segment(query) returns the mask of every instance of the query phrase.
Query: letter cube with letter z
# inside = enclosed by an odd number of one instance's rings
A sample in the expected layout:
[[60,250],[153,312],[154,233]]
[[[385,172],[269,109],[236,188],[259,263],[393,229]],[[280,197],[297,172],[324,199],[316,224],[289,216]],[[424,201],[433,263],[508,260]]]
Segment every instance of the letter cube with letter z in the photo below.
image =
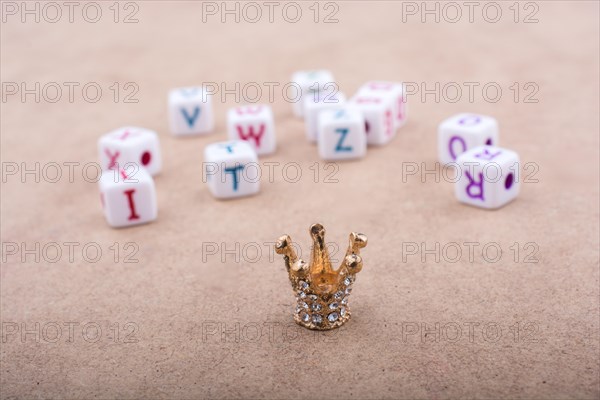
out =
[[328,110],[322,111],[319,115],[318,143],[319,155],[325,160],[338,160],[362,158],[366,153],[367,142],[364,119],[361,112],[357,109],[352,107],[344,107],[336,110]]
[[492,209],[501,207],[517,197],[520,190],[520,179],[519,175],[520,167],[519,157],[516,152],[495,146],[480,146],[463,153],[456,160],[459,178],[455,185],[455,195],[460,202],[483,208]]
[[159,173],[161,169],[161,156],[158,135],[153,131],[147,129],[136,127],[122,127],[104,135],[98,140],[98,148],[101,166],[103,170],[109,170],[119,168],[127,168],[129,163],[133,163],[146,168],[151,175],[155,175]]
[[226,199],[247,196],[258,193],[260,188],[260,178],[261,172],[258,163],[258,159],[256,153],[250,144],[245,141],[231,141],[210,144],[205,148],[204,157],[204,179],[210,191],[214,197],[221,199]]
[[214,118],[212,104],[212,97],[203,87],[189,87],[187,88],[180,88],[171,90],[169,94],[168,104],[169,110],[169,123],[172,134],[177,135],[189,135],[204,134],[212,132],[214,128]]
[[443,121],[438,128],[438,155],[440,163],[447,164],[454,162],[459,155],[464,152],[475,147],[486,145],[499,146],[498,122],[493,118],[488,116],[473,114],[463,113],[451,117]]
[[263,155],[273,153],[276,147],[276,142],[273,113],[269,106],[257,104],[258,105],[249,105],[233,108],[228,111],[227,119],[228,123],[228,135],[230,140],[244,140],[252,146],[258,155]]
[[122,227],[136,225],[146,223],[157,219],[157,203],[155,185],[152,177],[145,168],[132,167],[125,169],[116,169],[103,172],[99,181],[99,185],[103,210],[108,223],[111,227]]

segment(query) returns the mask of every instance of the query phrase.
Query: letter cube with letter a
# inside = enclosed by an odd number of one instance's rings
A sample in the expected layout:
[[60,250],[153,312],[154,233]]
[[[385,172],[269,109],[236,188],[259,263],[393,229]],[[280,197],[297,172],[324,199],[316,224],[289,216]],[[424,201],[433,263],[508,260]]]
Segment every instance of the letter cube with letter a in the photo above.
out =
[[379,95],[390,96],[393,100],[394,105],[393,110],[393,116],[396,128],[400,128],[406,123],[407,115],[406,98],[404,95],[404,91],[403,84],[398,82],[373,81],[369,81],[359,88],[358,93],[362,96]]
[[336,110],[328,110],[322,111],[319,115],[319,130],[318,147],[320,157],[326,160],[338,160],[362,158],[366,155],[367,140],[364,127],[365,126],[364,119],[360,111],[352,107],[344,107]]
[[217,198],[222,199],[234,198],[252,195],[258,193],[260,188],[260,179],[261,173],[256,153],[250,144],[245,141],[231,141],[210,144],[205,148],[204,157],[204,178],[212,195]]
[[146,223],[157,219],[157,204],[155,186],[152,176],[143,168],[133,166],[126,169],[115,169],[103,172],[99,181],[99,185],[103,210],[108,223],[111,227],[122,227]]
[[247,105],[230,109],[227,116],[228,124],[228,135],[230,140],[241,140],[245,141],[252,146],[258,155],[263,155],[273,153],[276,147],[276,142],[273,113],[270,107],[266,105]]
[[98,147],[101,166],[103,170],[109,170],[121,168],[128,168],[128,163],[133,163],[143,167],[152,175],[158,174],[161,169],[161,156],[158,135],[153,131],[147,129],[136,127],[122,127],[104,135],[98,140]]
[[443,121],[438,128],[438,155],[440,163],[447,164],[454,162],[460,154],[475,147],[486,145],[499,146],[498,129],[498,123],[494,118],[482,115],[462,113],[451,117]]
[[367,143],[374,145],[384,145],[393,139],[396,134],[396,125],[394,117],[394,108],[396,103],[393,97],[374,93],[368,94],[361,94],[359,93],[352,98],[350,103],[358,108],[362,113],[365,120],[365,130],[367,137]]
[[463,153],[456,160],[459,178],[455,185],[455,194],[458,200],[464,203],[482,208],[493,209],[501,207],[516,198],[520,191],[519,166],[519,157],[516,152],[506,149],[493,146],[480,146]]
[[171,132],[175,135],[188,135],[203,134],[212,132],[214,128],[214,118],[212,104],[212,96],[205,91],[203,87],[190,87],[186,88],[180,88],[171,90],[169,94],[169,122]]

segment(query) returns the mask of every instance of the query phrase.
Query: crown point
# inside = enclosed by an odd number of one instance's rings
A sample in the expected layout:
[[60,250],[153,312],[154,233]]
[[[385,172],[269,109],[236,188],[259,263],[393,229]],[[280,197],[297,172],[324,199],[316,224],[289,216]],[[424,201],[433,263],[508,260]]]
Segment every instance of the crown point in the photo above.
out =
[[345,257],[345,263],[348,270],[350,274],[355,274],[361,271],[362,269],[363,264],[362,259],[359,255],[355,254],[352,254]]
[[278,254],[284,254],[286,249],[290,246],[291,240],[290,236],[288,235],[282,235],[277,241],[275,247],[277,255]]
[[350,236],[351,241],[354,243],[357,248],[362,248],[366,247],[368,241],[367,236],[361,233],[358,233],[352,232]]
[[291,269],[296,272],[300,273],[304,273],[308,272],[309,268],[309,266],[306,262],[301,259],[300,259],[291,265]]
[[316,223],[317,224],[313,224],[310,228],[310,233],[313,237],[314,236],[324,237],[325,231],[324,227],[320,224]]

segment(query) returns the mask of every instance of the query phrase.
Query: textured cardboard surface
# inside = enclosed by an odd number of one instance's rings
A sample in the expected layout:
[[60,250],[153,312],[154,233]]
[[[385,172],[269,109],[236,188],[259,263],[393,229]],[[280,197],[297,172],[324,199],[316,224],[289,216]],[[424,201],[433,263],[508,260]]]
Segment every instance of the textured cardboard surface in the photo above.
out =
[[[500,3],[503,14],[498,23],[486,23],[478,7],[471,24],[465,7],[459,24],[411,16],[402,22],[402,2],[338,2],[337,24],[314,23],[310,3],[300,3],[304,17],[296,24],[285,22],[278,7],[274,22],[221,22],[218,15],[202,21],[202,3],[139,1],[138,24],[114,23],[110,3],[100,3],[104,14],[98,23],[88,23],[76,12],[74,22],[49,23],[23,22],[12,16],[1,27],[2,82],[28,83],[97,82],[104,91],[98,103],[85,102],[78,89],[71,104],[66,88],[58,103],[11,96],[1,104],[1,161],[30,167],[63,164],[60,182],[10,175],[2,182],[2,241],[48,250],[37,263],[32,254],[3,255],[1,278],[2,359],[0,385],[2,398],[509,398],[598,398],[599,191],[598,2],[536,2],[538,23],[514,23],[510,3]],[[330,68],[347,96],[368,79],[402,80],[431,88],[457,82],[464,91],[459,102],[448,101],[454,91],[436,101],[433,95],[409,97],[409,122],[389,146],[370,149],[364,161],[340,163],[330,183],[323,163],[312,169],[318,149],[305,141],[303,123],[294,118],[278,87],[273,104],[278,138],[278,152],[262,160],[276,163],[272,183],[266,176],[259,196],[228,202],[214,201],[201,181],[202,150],[206,144],[225,138],[225,112],[236,103],[232,95],[215,102],[216,134],[199,138],[175,139],[167,132],[166,97],[169,88],[205,82],[259,83],[268,102],[266,82],[287,83],[293,70],[318,67]],[[402,177],[403,164],[436,169],[436,125],[449,115],[466,110],[492,115],[500,121],[501,143],[538,168],[513,204],[492,213],[456,203],[451,183],[431,175]],[[324,223],[328,240],[344,246],[350,230],[363,231],[370,239],[351,302],[353,319],[338,332],[316,334],[294,327],[290,313],[294,302],[282,261],[268,250],[268,243],[287,232],[308,252],[310,223]],[[138,124],[159,131],[164,159],[164,172],[156,178],[160,218],[149,226],[111,230],[102,217],[97,186],[81,178],[82,165],[96,161],[96,139],[103,133],[125,124]],[[482,97],[482,86],[495,81],[503,91],[495,104]],[[433,250],[438,242],[441,254],[407,255],[412,242]],[[137,104],[123,102],[127,81],[138,84]],[[206,254],[211,242],[242,255],[238,263],[235,254]],[[81,252],[86,243],[91,258],[95,244],[103,250],[97,263],[85,259]],[[284,164],[298,162],[303,175],[294,183],[294,165],[282,176]],[[524,96],[533,92],[526,82],[537,84],[536,103],[524,103]],[[129,241],[137,245],[136,263],[124,262],[135,247],[123,248]],[[464,82],[479,82],[471,103]],[[79,162],[71,183],[64,162]],[[59,243],[63,254],[52,264],[52,243]],[[64,242],[78,242],[72,261]],[[472,262],[465,242],[477,242]],[[118,103],[110,87],[116,81],[121,89]],[[517,81],[521,90],[517,102],[510,87]],[[495,245],[503,250],[500,261],[493,263]],[[524,258],[532,252],[539,263],[526,263]],[[463,254],[451,263],[457,245]],[[116,263],[113,242],[121,249]],[[533,10],[521,8],[520,19]],[[332,10],[321,8],[321,19]],[[121,9],[120,19],[133,10]],[[487,243],[488,261],[481,254]]]

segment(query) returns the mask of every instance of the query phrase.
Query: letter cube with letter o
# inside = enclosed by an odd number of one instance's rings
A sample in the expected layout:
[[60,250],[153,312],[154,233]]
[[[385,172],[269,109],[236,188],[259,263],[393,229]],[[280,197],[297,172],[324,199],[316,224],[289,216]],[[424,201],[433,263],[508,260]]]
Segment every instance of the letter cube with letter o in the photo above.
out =
[[145,168],[151,175],[155,175],[159,173],[161,169],[161,156],[158,135],[153,131],[147,129],[136,127],[122,127],[104,135],[98,140],[98,147],[101,166],[103,170],[111,170],[117,168],[127,168],[129,163],[133,163]]
[[440,163],[445,164],[454,162],[461,153],[478,146],[488,145],[499,146],[498,122],[493,118],[488,116],[473,114],[463,113],[451,117],[443,121],[438,128],[438,155]]
[[293,113],[298,117],[303,117],[304,113],[304,98],[311,93],[323,91],[327,91],[330,92],[336,89],[336,87],[332,73],[327,70],[314,70],[310,71],[297,71],[292,75],[291,82],[296,91],[300,90],[300,93],[292,93],[290,89],[290,96],[293,100],[298,100],[293,103]]
[[378,95],[389,96],[393,99],[394,106],[393,107],[393,115],[396,128],[400,128],[406,123],[407,117],[406,97],[404,95],[404,91],[403,84],[399,82],[373,81],[369,81],[359,88],[358,94],[362,96]]
[[99,185],[103,210],[108,224],[113,227],[122,227],[146,223],[157,219],[157,203],[155,187],[152,176],[143,168],[132,166],[124,169],[115,169],[103,172],[99,181]]
[[233,108],[228,111],[228,135],[230,140],[243,140],[250,144],[254,149],[258,155],[263,155],[273,153],[276,147],[276,141],[273,114],[271,108],[267,105],[249,105]]
[[318,147],[320,157],[326,160],[338,160],[362,158],[366,153],[367,141],[365,131],[365,123],[361,112],[355,108],[351,107],[344,107],[336,110],[326,110],[320,113],[319,118],[319,130]]
[[340,92],[334,93],[321,92],[319,93],[310,93],[304,97],[304,114],[306,134],[309,141],[314,142],[318,141],[318,118],[320,113],[325,110],[338,109],[344,106],[346,101],[344,94]]
[[501,207],[516,198],[520,191],[519,166],[519,157],[516,152],[506,149],[493,146],[480,146],[463,153],[456,160],[459,178],[455,185],[455,194],[458,200],[464,203],[482,208],[493,209]]
[[260,179],[261,173],[256,153],[251,145],[245,141],[230,141],[210,144],[205,148],[204,157],[204,178],[213,196],[220,199],[234,198],[252,195],[258,193],[260,188]]
[[361,111],[365,120],[365,130],[367,137],[367,143],[374,145],[384,145],[393,139],[396,134],[396,124],[394,118],[394,108],[396,103],[392,97],[379,94],[361,94],[359,93],[351,99],[350,103]]
[[212,96],[202,87],[189,87],[187,88],[180,88],[171,90],[169,94],[169,122],[171,132],[175,135],[189,135],[204,134],[212,132],[214,128],[214,118],[212,104]]

